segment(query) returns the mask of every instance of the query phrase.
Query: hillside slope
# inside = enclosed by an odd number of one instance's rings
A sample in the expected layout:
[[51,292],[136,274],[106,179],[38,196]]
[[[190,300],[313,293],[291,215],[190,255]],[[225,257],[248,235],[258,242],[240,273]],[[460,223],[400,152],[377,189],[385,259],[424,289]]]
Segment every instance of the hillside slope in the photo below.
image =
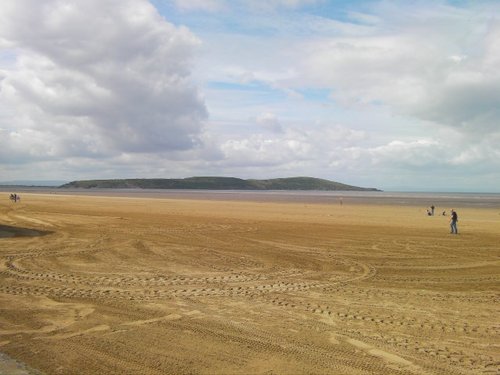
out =
[[377,191],[379,189],[358,187],[328,180],[308,177],[299,177],[283,178],[259,180],[253,179],[246,180],[232,177],[191,177],[183,179],[120,179],[88,180],[74,181],[60,186],[60,188],[103,188],[126,189],[134,188],[149,189],[199,189],[222,190],[312,190],[335,191]]

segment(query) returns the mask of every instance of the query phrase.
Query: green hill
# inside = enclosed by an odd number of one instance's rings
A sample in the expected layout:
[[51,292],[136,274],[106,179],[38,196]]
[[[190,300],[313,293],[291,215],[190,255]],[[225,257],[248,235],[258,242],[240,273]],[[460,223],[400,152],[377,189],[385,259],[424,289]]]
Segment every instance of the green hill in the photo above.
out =
[[151,189],[196,189],[219,190],[310,190],[333,191],[379,191],[378,189],[357,187],[323,179],[307,177],[300,177],[282,178],[261,180],[251,179],[246,180],[232,177],[191,177],[182,179],[120,179],[90,180],[74,181],[60,186],[60,188],[86,188],[84,189],[99,188],[130,189],[130,188]]

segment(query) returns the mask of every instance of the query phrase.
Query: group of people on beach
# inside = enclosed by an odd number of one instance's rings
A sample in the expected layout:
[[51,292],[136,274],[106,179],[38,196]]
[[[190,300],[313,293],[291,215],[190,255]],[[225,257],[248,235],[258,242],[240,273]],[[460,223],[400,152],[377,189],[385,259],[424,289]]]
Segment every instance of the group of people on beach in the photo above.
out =
[[[457,224],[458,220],[458,216],[456,211],[453,209],[451,209],[450,228],[450,233],[453,234],[458,234]],[[430,216],[434,216],[435,206],[433,205],[428,209],[427,210],[427,215]],[[446,210],[442,211],[442,216],[446,216]]]
[[17,194],[15,193],[11,193],[9,199],[15,203],[18,203],[16,202],[20,201],[21,197]]

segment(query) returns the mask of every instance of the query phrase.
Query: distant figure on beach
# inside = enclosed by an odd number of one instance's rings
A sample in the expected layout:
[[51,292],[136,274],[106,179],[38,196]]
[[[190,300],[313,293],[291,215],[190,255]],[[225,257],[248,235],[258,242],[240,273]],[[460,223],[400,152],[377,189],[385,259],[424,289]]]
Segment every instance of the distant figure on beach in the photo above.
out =
[[17,203],[18,200],[20,200],[20,198],[16,193],[12,193],[11,195],[10,193],[10,200],[11,200],[15,203]]
[[458,234],[457,227],[458,216],[456,212],[452,208],[451,213],[451,218],[450,222],[451,234]]
[[340,197],[339,200],[341,207],[343,204],[343,197]]
[[434,216],[434,213],[435,207],[433,204],[431,207],[431,215]]

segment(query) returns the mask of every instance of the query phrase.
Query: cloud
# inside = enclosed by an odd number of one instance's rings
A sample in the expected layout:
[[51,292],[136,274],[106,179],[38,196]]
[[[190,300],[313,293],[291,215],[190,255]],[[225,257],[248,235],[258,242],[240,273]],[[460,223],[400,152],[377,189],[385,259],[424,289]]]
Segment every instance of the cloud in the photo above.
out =
[[318,86],[329,87],[333,90],[332,98],[347,107],[380,104],[390,107],[394,113],[436,123],[437,125],[453,127],[468,134],[497,131],[500,118],[499,102],[500,98],[500,71],[496,68],[500,62],[500,49],[497,42],[500,35],[500,25],[498,17],[474,7],[461,9],[438,4],[421,9],[414,5],[406,7],[394,7],[383,3],[373,10],[379,22],[373,27],[370,35],[342,36],[321,39],[304,43],[302,50],[305,57],[300,70],[303,74],[301,80]]
[[258,116],[256,120],[258,125],[269,131],[276,133],[281,133],[283,132],[283,128],[280,122],[275,114],[269,112],[265,112]]
[[372,165],[383,165],[390,161],[393,165],[396,163],[407,168],[427,168],[432,165],[433,170],[437,164],[444,164],[449,155],[450,147],[443,147],[443,144],[436,140],[426,139],[419,139],[412,141],[406,141],[396,140],[392,141],[387,144],[376,147],[366,150]]
[[272,131],[256,132],[245,137],[231,137],[223,141],[220,147],[222,153],[219,157],[218,163],[227,167],[281,167],[287,170],[292,165],[319,169],[331,166],[341,167],[346,165],[348,151],[367,138],[366,132],[353,130],[339,124],[312,124],[306,129],[302,126],[284,125],[274,114],[265,113],[260,116],[260,121],[276,123],[280,124],[280,131]]
[[204,12],[212,14],[218,12],[227,12],[233,9],[238,9],[245,12],[253,12],[262,13],[275,11],[285,9],[294,10],[312,5],[324,3],[326,0],[269,0],[265,1],[259,0],[164,0],[167,1],[171,1],[177,9],[184,13],[191,12]]
[[227,5],[225,0],[174,0],[175,6],[180,10],[184,12],[195,11],[203,11],[211,13],[222,11],[226,9]]
[[[281,90],[289,96],[309,87],[330,90],[333,101],[344,108],[351,109],[370,106],[385,106],[395,115],[413,119],[417,122],[433,122],[436,126],[454,128],[472,137],[498,131],[500,116],[500,72],[496,67],[500,65],[500,49],[496,41],[500,38],[500,22],[493,9],[500,10],[493,2],[489,7],[482,7],[480,3],[472,3],[463,8],[446,5],[442,2],[401,4],[386,2],[374,2],[364,10],[348,12],[349,19],[342,22],[323,16],[303,14],[299,17],[274,20],[274,25],[282,31],[272,35],[231,33],[211,35],[207,42],[211,47],[211,52],[205,55],[207,59],[205,77],[239,83],[259,83]],[[267,22],[272,22],[272,16],[268,21],[259,17],[262,29],[266,30]],[[246,21],[248,30],[253,30],[251,18]],[[309,30],[314,32],[300,34],[296,30]]]
[[453,6],[443,1],[400,3],[378,1],[350,7],[342,19],[336,19],[330,4],[317,2],[320,12],[298,12],[272,2],[265,4],[282,11],[258,17],[235,15],[239,26],[236,31],[222,28],[204,36],[204,46],[207,50],[199,75],[219,85],[210,87],[210,111],[226,131],[220,138],[221,153],[217,162],[222,171],[234,166],[235,170],[256,173],[296,170],[326,177],[349,172],[350,179],[362,176],[367,181],[372,179],[384,184],[399,175],[405,175],[405,184],[413,185],[433,183],[424,176],[437,172],[441,177],[453,173],[465,183],[468,175],[480,171],[487,173],[498,170],[499,111],[499,65],[498,5],[476,2]]
[[[182,177],[199,174],[229,175],[262,178],[290,175],[312,175],[359,185],[386,186],[425,186],[441,179],[443,188],[450,179],[465,186],[483,186],[483,177],[495,190],[498,185],[500,130],[500,89],[499,5],[495,2],[423,2],[288,0],[251,1],[247,0],[151,0],[167,19],[179,26],[166,21],[147,0],[46,0],[3,1],[0,18],[0,167],[14,179],[47,170],[45,179],[53,179],[56,172],[61,178]],[[470,184],[469,175],[478,176]]]
[[[0,18],[0,37],[5,48],[15,56],[15,62],[3,71],[0,87],[1,103],[0,112],[10,114],[0,117],[3,136],[0,141],[3,150],[11,150],[14,155],[24,154],[23,160],[31,158],[46,159],[61,157],[109,157],[123,153],[152,153],[188,150],[198,145],[207,113],[202,99],[190,80],[190,68],[193,51],[200,42],[187,28],[174,26],[164,20],[146,0],[92,0],[81,2],[48,0],[42,2],[34,0],[20,0],[13,2],[4,2]],[[9,157],[4,152],[2,161]]]
[[324,2],[324,0],[270,0],[266,1],[256,0],[242,0],[244,4],[245,4],[250,8],[261,10],[267,10],[283,8],[296,9],[302,7],[316,4]]

